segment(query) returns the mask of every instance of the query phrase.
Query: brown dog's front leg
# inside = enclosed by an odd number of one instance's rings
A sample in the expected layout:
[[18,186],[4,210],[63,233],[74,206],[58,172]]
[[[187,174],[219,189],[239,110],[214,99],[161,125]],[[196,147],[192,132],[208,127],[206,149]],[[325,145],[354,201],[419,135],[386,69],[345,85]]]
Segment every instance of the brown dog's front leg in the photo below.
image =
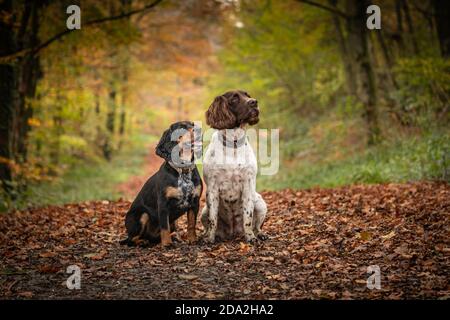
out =
[[196,215],[192,209],[188,211],[187,215],[188,225],[187,232],[187,236],[188,242],[190,242],[191,243],[196,241]]

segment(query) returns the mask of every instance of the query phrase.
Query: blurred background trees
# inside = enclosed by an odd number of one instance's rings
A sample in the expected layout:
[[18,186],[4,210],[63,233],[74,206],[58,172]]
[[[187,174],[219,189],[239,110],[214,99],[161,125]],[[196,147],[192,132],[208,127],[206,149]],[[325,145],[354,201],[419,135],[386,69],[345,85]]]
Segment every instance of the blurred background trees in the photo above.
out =
[[[366,25],[368,1],[342,0],[233,0],[191,0],[25,1],[0,0],[0,178],[2,182],[2,209],[31,204],[116,196],[111,186],[139,170],[151,145],[169,123],[181,119],[204,120],[204,112],[215,95],[234,88],[243,88],[259,100],[262,111],[261,128],[280,128],[282,164],[276,176],[260,177],[260,188],[304,187],[424,179],[448,179],[450,67],[448,57],[450,49],[449,1],[384,0],[376,3],[381,9],[381,30],[367,30]],[[69,31],[66,27],[66,7],[78,3],[82,14],[82,30]],[[89,176],[98,178],[91,192],[80,196],[78,191]],[[70,197],[64,197],[60,192],[70,192]]]
[[388,0],[375,3],[381,8],[381,30],[366,29],[367,9],[370,1],[335,0],[321,1],[262,1],[240,1],[229,14],[223,49],[218,53],[221,69],[211,83],[216,92],[237,84],[257,97],[263,109],[262,127],[280,128],[283,164],[279,174],[273,177],[260,177],[260,188],[331,186],[352,183],[364,183],[429,179],[448,179],[449,161],[449,62],[445,50],[448,27],[438,25],[449,21],[447,3],[440,1]]

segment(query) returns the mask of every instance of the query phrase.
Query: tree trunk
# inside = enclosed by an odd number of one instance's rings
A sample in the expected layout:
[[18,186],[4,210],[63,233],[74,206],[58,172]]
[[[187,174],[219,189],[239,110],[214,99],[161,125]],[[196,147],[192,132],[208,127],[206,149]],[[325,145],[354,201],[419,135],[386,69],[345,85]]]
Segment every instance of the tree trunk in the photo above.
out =
[[120,116],[120,122],[119,133],[122,137],[123,136],[125,132],[126,112],[124,108],[122,109]]
[[123,62],[122,69],[122,75],[121,96],[121,100],[119,124],[119,133],[121,141],[119,142],[122,144],[125,133],[126,111],[128,100],[128,96],[129,92],[128,88],[129,72],[129,58],[125,56],[125,61]]
[[[120,148],[122,145],[125,133],[126,113],[126,107],[128,100],[128,90],[129,70],[129,66],[130,62],[128,53],[127,52],[122,65],[122,79],[121,106],[119,122]],[[127,12],[131,10],[132,0],[121,0],[122,13]],[[125,19],[126,28],[130,28],[131,18],[129,17]]]
[[408,32],[411,40],[413,52],[416,55],[420,54],[419,53],[419,47],[417,41],[413,24],[412,19],[409,8],[409,6],[406,0],[402,0],[402,4],[403,10],[405,14],[406,21],[408,28]]
[[108,96],[108,110],[106,123],[106,127],[109,133],[114,134],[115,123],[116,109],[116,90],[114,85],[111,85],[111,87]]
[[402,0],[396,0],[395,2],[395,6],[397,25],[397,31],[401,37],[403,34],[403,23],[402,4]]
[[[383,56],[384,64],[385,64],[383,69],[388,78],[389,82],[390,89],[398,89],[398,85],[393,72],[394,62],[391,51],[385,40],[384,33],[382,29],[375,31]],[[385,93],[389,94],[389,92]],[[391,90],[386,90],[389,91]]]
[[95,92],[95,113],[97,117],[100,116],[100,100],[99,93],[97,92]]
[[95,106],[94,106],[96,118],[96,140],[98,144],[101,148],[104,158],[105,156],[105,148],[107,139],[105,133],[103,129],[101,114],[100,97],[100,92],[99,94],[100,89],[96,88],[94,94],[95,99],[94,100]]
[[396,0],[395,3],[395,9],[397,26],[395,34],[393,36],[393,40],[396,42],[398,51],[397,50],[397,55],[402,56],[406,53],[403,34],[404,36],[403,19],[402,4],[402,0]]
[[125,60],[123,67],[122,87],[121,98],[121,102],[119,120],[119,131],[118,129],[119,137],[119,144],[118,148],[121,149],[124,142],[125,136],[126,111],[126,108],[128,96],[128,59]]
[[106,118],[106,127],[107,131],[106,138],[105,142],[103,146],[103,154],[106,160],[110,161],[112,157],[112,150],[114,134],[115,125],[116,111],[116,91],[115,86],[112,82],[109,89],[110,89],[108,96],[108,110]]
[[440,47],[442,57],[447,58],[450,56],[450,1],[446,0],[433,0],[433,4],[435,15],[437,31]]
[[[339,50],[342,62],[343,62],[346,81],[348,94],[356,97],[357,91],[357,87],[355,73],[353,64],[350,55],[348,51],[348,46],[346,37],[344,35],[341,24],[340,18],[337,13],[332,13],[332,18],[334,26],[336,33]],[[329,3],[335,8],[337,4],[337,0],[329,0]]]
[[364,108],[364,115],[367,126],[367,143],[370,145],[377,144],[380,134],[378,119],[377,100],[377,95],[375,81],[375,76],[372,63],[369,52],[368,41],[369,42],[366,25],[366,9],[368,5],[368,1],[364,0],[347,0],[347,7],[349,17],[347,20],[349,51],[351,54],[354,62],[358,80],[357,82],[358,86],[357,90],[359,99],[362,103]]
[[407,116],[407,113],[403,106],[399,104],[396,100],[392,98],[391,93],[394,90],[398,90],[399,87],[393,72],[394,63],[391,51],[387,45],[385,39],[384,34],[382,30],[375,30],[376,34],[381,50],[383,54],[384,65],[382,69],[382,77],[387,81],[381,81],[379,90],[380,89],[387,104],[389,108],[389,112],[393,114],[396,120],[403,126],[409,126],[410,122]]
[[[32,52],[22,58],[19,68],[19,91],[17,131],[16,142],[15,140],[16,153],[15,157],[18,162],[25,162],[27,159],[27,145],[30,128],[28,121],[33,116],[32,100],[35,98],[37,83],[41,75],[40,60],[38,55],[34,56]],[[25,3],[30,7],[31,13],[31,27],[27,28],[25,25],[26,35],[21,39],[18,40],[27,47],[34,47],[38,45],[39,41],[38,35],[39,29],[39,8],[40,4],[36,1]]]
[[[9,195],[12,189],[11,186],[12,176],[11,163],[14,157],[12,148],[13,136],[13,127],[15,115],[16,84],[17,80],[17,69],[13,64],[0,64],[0,180],[2,189]],[[13,21],[7,21],[7,19],[0,19],[0,55],[6,55],[15,51],[16,47],[13,26]],[[5,13],[5,16],[12,16],[12,1],[0,1],[0,12]]]
[[61,94],[59,89],[56,96],[56,104],[54,108],[55,109],[54,113],[53,118],[54,133],[55,141],[50,154],[52,162],[55,166],[60,162],[61,147],[61,143],[60,139],[64,132],[63,119],[63,108],[64,100]]
[[[122,79],[121,92],[121,107],[119,121],[119,150],[122,147],[125,137],[126,110],[127,106],[129,90],[128,91],[128,86],[130,62],[130,58],[127,52],[123,58],[124,60],[121,67],[121,75]],[[122,12],[127,12],[131,10],[132,0],[121,0],[121,4]],[[125,27],[129,30],[131,23],[131,19],[129,16],[125,21]]]
[[385,40],[384,33],[381,28],[380,30],[376,30],[376,35],[381,48],[386,65],[389,69],[392,69],[393,67],[393,58],[390,50]]

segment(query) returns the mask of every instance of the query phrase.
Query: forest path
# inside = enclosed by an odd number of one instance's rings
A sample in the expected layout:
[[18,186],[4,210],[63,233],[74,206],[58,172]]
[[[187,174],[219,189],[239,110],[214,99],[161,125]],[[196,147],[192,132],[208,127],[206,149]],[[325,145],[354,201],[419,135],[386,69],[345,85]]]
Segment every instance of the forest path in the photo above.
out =
[[155,154],[155,144],[151,144],[146,147],[149,152],[144,163],[141,174],[130,178],[125,182],[118,185],[117,190],[123,194],[126,200],[132,201],[136,196],[142,187],[149,177],[151,177],[154,173],[158,171],[160,167],[164,160]]
[[[270,208],[264,228],[271,238],[255,246],[249,245],[239,240],[211,245],[178,243],[174,249],[148,248],[131,248],[119,245],[118,241],[125,236],[123,220],[130,203],[123,200],[115,202],[99,201],[31,209],[0,216],[0,299],[20,298],[51,299],[59,298],[78,299],[82,298],[111,299],[142,298],[146,299],[189,298],[259,299],[264,298],[290,299],[307,298],[351,299],[370,298],[449,298],[450,252],[449,226],[450,198],[450,185],[445,183],[420,182],[403,184],[365,185],[330,189],[288,190],[262,193]],[[81,269],[81,290],[69,290],[66,285],[66,267],[77,264]],[[378,265],[381,272],[381,290],[366,288],[367,266]],[[181,236],[185,240],[186,223],[182,217]]]

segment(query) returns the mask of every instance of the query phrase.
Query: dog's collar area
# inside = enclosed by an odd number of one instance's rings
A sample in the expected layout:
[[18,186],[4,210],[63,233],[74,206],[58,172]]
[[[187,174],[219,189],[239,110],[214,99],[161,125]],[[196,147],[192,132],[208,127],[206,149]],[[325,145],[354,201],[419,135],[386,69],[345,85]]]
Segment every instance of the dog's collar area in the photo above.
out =
[[241,137],[237,139],[232,139],[234,140],[227,139],[224,133],[219,134],[219,138],[221,141],[224,147],[232,148],[236,149],[242,146],[246,141],[246,136],[245,134]]
[[174,164],[172,161],[168,161],[168,164],[180,174],[186,174],[191,172],[195,167],[195,163],[182,164],[178,165]]

